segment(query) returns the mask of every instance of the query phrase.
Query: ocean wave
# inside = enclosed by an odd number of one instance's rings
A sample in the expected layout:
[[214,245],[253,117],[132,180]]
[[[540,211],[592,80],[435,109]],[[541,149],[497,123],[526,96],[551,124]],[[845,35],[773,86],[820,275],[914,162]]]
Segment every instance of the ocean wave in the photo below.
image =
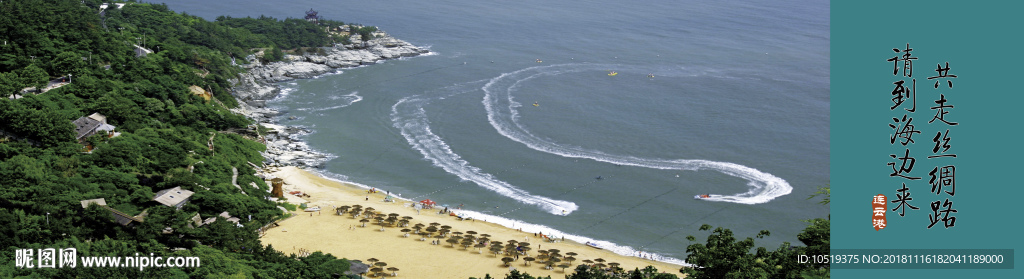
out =
[[588,64],[562,64],[556,65],[532,67],[513,72],[503,74],[488,81],[482,88],[485,93],[483,101],[489,122],[499,133],[507,138],[525,145],[534,150],[571,158],[581,158],[620,165],[669,170],[711,170],[747,180],[748,191],[743,193],[728,195],[717,194],[704,200],[749,204],[765,203],[781,196],[791,193],[792,187],[783,179],[756,169],[733,163],[704,160],[639,158],[634,156],[616,155],[550,141],[533,134],[520,123],[517,108],[521,107],[522,103],[516,102],[512,93],[519,84],[539,76],[564,74],[569,72],[600,71],[616,66],[614,65]]
[[457,154],[437,135],[432,132],[429,123],[424,106],[432,100],[477,91],[482,81],[449,87],[443,91],[444,96],[425,96],[419,95],[402,98],[392,108],[392,120],[394,127],[399,129],[402,135],[414,149],[418,151],[436,166],[464,180],[471,181],[482,187],[514,200],[527,204],[537,206],[553,214],[560,215],[566,215],[578,209],[577,205],[573,202],[558,200],[532,194],[506,182],[502,181],[478,168],[471,165]]

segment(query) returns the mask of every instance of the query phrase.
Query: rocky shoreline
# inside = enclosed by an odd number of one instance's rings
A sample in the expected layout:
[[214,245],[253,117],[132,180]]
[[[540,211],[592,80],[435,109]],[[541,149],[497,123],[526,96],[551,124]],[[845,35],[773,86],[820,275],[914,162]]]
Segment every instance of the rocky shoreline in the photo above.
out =
[[271,166],[295,166],[320,168],[324,162],[330,159],[330,155],[315,151],[302,141],[301,137],[312,132],[305,128],[279,125],[277,119],[284,114],[266,106],[266,101],[276,98],[281,91],[275,83],[297,79],[306,79],[348,68],[375,64],[383,60],[411,57],[429,53],[427,49],[417,47],[407,42],[393,38],[382,32],[378,32],[375,39],[364,41],[358,41],[353,44],[322,48],[324,54],[286,55],[284,61],[261,64],[258,57],[262,56],[262,51],[245,58],[250,63],[243,66],[248,72],[240,74],[237,79],[231,80],[232,86],[231,92],[238,101],[239,107],[231,110],[237,113],[247,116],[268,129],[267,133],[259,135],[265,143],[268,149],[264,152],[264,164]]

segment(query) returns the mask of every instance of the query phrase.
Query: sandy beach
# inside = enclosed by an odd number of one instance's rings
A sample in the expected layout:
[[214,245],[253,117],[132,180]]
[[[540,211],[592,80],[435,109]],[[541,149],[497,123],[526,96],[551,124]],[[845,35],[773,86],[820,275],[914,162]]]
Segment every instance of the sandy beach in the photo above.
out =
[[[660,271],[679,275],[680,266],[636,257],[624,256],[571,241],[547,242],[533,234],[478,220],[460,220],[447,214],[438,214],[439,209],[425,209],[418,211],[407,201],[384,202],[385,192],[368,193],[366,189],[327,179],[295,167],[281,167],[270,172],[275,176],[284,180],[284,194],[291,204],[307,203],[309,207],[320,206],[321,212],[295,211],[295,216],[280,222],[280,226],[268,229],[262,239],[263,243],[287,254],[305,251],[320,251],[351,260],[360,260],[366,263],[372,257],[388,264],[384,267],[397,267],[397,277],[414,278],[457,278],[482,277],[486,274],[502,279],[511,267],[535,276],[549,276],[561,279],[584,260],[602,259],[607,263],[617,263],[626,271],[653,265]],[[427,225],[434,222],[451,227],[452,232],[475,232],[479,235],[488,233],[492,241],[527,241],[532,249],[507,267],[501,260],[506,254],[496,256],[486,248],[454,246],[440,238],[440,245],[432,245],[433,237],[421,242],[421,236],[410,233],[407,238],[401,230],[420,223]],[[412,218],[408,227],[385,226],[383,232],[375,220],[364,225],[349,214],[336,215],[335,207],[354,205],[374,208],[376,212],[385,214],[394,213]],[[536,261],[529,263],[523,258],[540,256],[537,250],[558,249],[563,256],[572,251],[577,254],[570,267],[546,269]],[[298,197],[288,193],[298,190],[309,196]]]

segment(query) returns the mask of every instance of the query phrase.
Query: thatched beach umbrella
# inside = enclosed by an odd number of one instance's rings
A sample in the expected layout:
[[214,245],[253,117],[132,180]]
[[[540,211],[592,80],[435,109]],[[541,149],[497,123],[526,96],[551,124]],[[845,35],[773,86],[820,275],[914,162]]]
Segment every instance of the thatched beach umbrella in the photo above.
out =
[[373,264],[376,266],[383,267],[389,265],[385,262],[381,262],[379,261]]
[[367,222],[369,222],[369,220],[364,218],[365,219],[360,219],[362,220],[358,221],[362,223],[362,227],[365,227]]
[[592,264],[595,262],[589,259],[585,259],[581,261],[587,264]]
[[440,226],[440,223],[434,222],[433,222],[428,225],[432,226]]
[[395,267],[389,267],[386,269],[392,272],[392,276],[397,276],[397,271],[399,271],[399,269]]
[[520,249],[524,252],[530,251],[533,248],[522,246],[520,246],[519,249]]
[[519,246],[530,246],[531,244],[527,242],[520,242],[516,244]]
[[571,266],[572,265],[568,264],[563,263],[563,264],[556,265],[561,268],[562,268],[562,272],[564,273],[565,272],[565,268],[567,268]]
[[453,238],[449,238],[449,239],[445,241],[452,244],[452,246],[450,247],[454,248],[454,245],[460,242],[458,241],[460,240]]
[[405,228],[400,231],[404,233],[405,233],[404,237],[408,237],[408,233],[412,231],[411,229]]
[[560,250],[558,249],[548,249],[548,251],[552,253],[556,253],[556,254],[560,252]]
[[370,269],[370,272],[374,273],[375,275],[378,274],[383,271],[383,268],[377,267],[375,267]]
[[578,254],[574,252],[568,252],[565,254],[571,257],[577,256]]
[[375,258],[371,258],[367,260],[367,261],[371,263],[371,265],[374,263],[378,262],[379,260]]
[[493,247],[489,250],[494,254],[495,258],[501,251],[502,253],[502,248],[500,247]]
[[537,259],[534,258],[532,257],[525,257],[523,258],[527,266],[529,265],[529,262],[531,262]]
[[568,256],[570,257],[565,257],[564,260],[569,261],[570,264],[577,259],[574,257]]
[[488,245],[486,245],[482,243],[479,243],[473,246],[473,247],[478,249],[478,253],[481,253],[482,248],[486,247]]
[[597,258],[593,260],[596,262],[601,263],[603,263],[607,261],[601,258]]
[[443,225],[439,227],[442,229],[450,230],[453,227],[448,225],[447,225]]
[[488,238],[492,236],[488,234],[487,234],[482,234],[479,236],[486,238]]
[[500,260],[505,263],[506,267],[510,265],[508,264],[513,261],[514,261],[514,259],[510,257],[504,257]]

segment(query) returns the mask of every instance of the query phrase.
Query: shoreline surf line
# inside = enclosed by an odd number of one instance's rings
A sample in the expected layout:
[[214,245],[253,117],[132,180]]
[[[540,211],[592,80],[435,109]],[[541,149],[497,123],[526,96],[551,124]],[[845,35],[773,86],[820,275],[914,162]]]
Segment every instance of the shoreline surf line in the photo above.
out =
[[[602,248],[620,256],[633,257],[639,252],[650,256],[649,260],[675,265],[688,266],[686,262],[680,259],[646,251],[609,241],[592,238],[580,235],[571,234],[543,225],[530,223],[500,216],[491,215],[476,211],[465,209],[453,209],[448,210],[461,213],[468,217],[512,230],[519,230],[526,233],[541,233],[554,236],[560,239],[564,236],[565,240],[581,245],[588,242],[595,243]],[[296,167],[292,167],[299,171],[333,182],[342,187],[362,191],[377,189],[377,193],[369,193],[366,195],[386,194],[387,190],[382,191],[381,188],[335,178],[335,176],[344,177],[346,176],[319,169],[312,170]],[[396,192],[391,192],[392,199],[406,203],[419,203],[402,196]],[[377,203],[381,201],[384,197],[378,197]],[[434,200],[440,204],[445,202]]]

